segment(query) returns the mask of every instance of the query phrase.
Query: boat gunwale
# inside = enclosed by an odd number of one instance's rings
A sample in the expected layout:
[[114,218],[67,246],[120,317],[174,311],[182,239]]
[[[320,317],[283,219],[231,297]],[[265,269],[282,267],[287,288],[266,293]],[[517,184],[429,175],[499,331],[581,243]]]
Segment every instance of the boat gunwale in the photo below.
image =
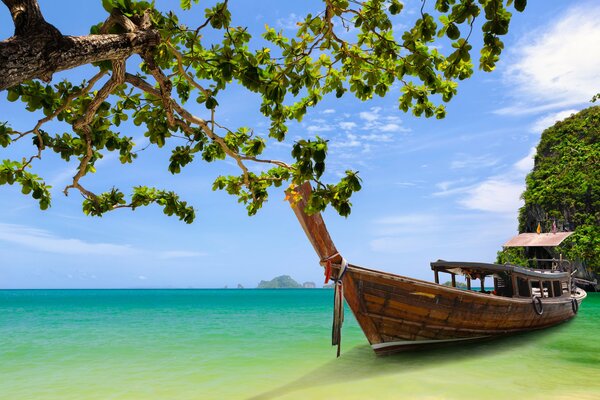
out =
[[[436,289],[440,289],[457,294],[472,296],[479,298],[491,299],[513,303],[517,302],[522,303],[530,303],[533,297],[509,297],[493,295],[489,293],[482,293],[478,291],[468,290],[443,285],[397,274],[370,269],[352,264],[348,264],[347,268],[351,271],[354,269],[369,275],[377,277],[410,283],[417,283],[429,288]],[[574,298],[579,302],[587,296],[587,293],[581,289],[577,289],[584,293],[580,294],[554,297],[542,297],[544,303],[554,303],[558,304],[570,302]],[[334,266],[341,267],[335,263]]]

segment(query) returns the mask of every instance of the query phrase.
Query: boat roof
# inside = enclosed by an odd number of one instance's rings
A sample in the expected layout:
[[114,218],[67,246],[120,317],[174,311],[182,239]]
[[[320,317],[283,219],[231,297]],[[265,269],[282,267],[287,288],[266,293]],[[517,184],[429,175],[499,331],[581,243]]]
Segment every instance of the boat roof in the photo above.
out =
[[439,260],[435,262],[431,262],[431,266],[432,270],[444,271],[457,274],[464,275],[466,269],[470,273],[476,271],[485,275],[493,275],[501,272],[514,273],[531,277],[546,279],[553,279],[568,278],[568,272],[554,272],[547,270],[530,269],[510,264],[500,264],[473,262],[451,261]]
[[503,245],[503,247],[555,247],[559,245],[574,232],[558,232],[554,233],[522,233],[512,238]]

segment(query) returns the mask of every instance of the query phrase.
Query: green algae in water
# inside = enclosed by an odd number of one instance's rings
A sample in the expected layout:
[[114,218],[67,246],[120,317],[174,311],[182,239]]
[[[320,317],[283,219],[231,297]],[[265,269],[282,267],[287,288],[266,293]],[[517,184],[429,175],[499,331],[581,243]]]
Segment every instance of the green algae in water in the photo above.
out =
[[330,344],[332,290],[88,290],[36,291],[0,291],[0,391],[2,398],[13,399],[344,399],[495,399],[508,397],[534,399],[598,399],[600,393],[600,295],[590,293],[576,318],[555,328],[483,343],[380,357],[375,356],[349,311],[342,333],[342,357],[337,360]]

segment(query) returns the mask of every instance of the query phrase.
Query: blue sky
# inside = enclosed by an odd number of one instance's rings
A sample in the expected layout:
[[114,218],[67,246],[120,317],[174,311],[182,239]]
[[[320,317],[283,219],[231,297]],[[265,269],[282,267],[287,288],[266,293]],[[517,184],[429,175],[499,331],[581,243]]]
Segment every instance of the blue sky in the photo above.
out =
[[[333,179],[346,169],[360,170],[364,189],[355,195],[352,215],[346,219],[327,211],[324,217],[340,252],[353,264],[431,280],[430,262],[438,259],[492,262],[503,243],[516,232],[519,200],[542,129],[589,105],[590,98],[600,90],[600,4],[593,2],[537,1],[530,4],[524,13],[514,15],[502,60],[491,75],[477,71],[472,78],[459,84],[459,93],[448,106],[446,120],[419,119],[397,110],[398,88],[385,98],[362,102],[349,97],[326,99],[300,122],[291,124],[287,143],[270,146],[265,156],[290,161],[289,151],[295,139],[317,135],[330,140],[328,174]],[[98,172],[85,178],[84,185],[101,192],[116,185],[127,193],[131,186],[145,184],[176,191],[197,208],[197,220],[191,226],[165,216],[157,207],[117,211],[100,218],[85,217],[81,211],[81,197],[74,192],[67,198],[61,193],[74,173],[75,163],[66,164],[49,154],[33,168],[54,186],[52,208],[41,212],[34,200],[21,194],[17,187],[0,186],[0,288],[228,287],[255,287],[259,281],[287,273],[297,280],[322,282],[322,268],[281,192],[273,191],[270,200],[255,217],[249,217],[235,198],[211,190],[213,179],[220,174],[239,173],[231,162],[206,164],[198,160],[173,177],[167,170],[168,153],[146,149],[134,165],[122,166],[114,155],[108,155],[97,164]],[[234,22],[260,33],[266,23],[291,35],[299,16],[319,10],[319,2],[230,1]],[[106,18],[99,2],[55,1],[39,1],[46,18],[65,34],[87,34],[90,26]],[[253,95],[235,88],[219,97],[218,119],[231,126],[251,126],[261,135],[267,126]],[[8,103],[4,92],[0,96],[0,121],[8,121],[16,129],[29,130],[40,117],[26,112],[20,103]],[[0,151],[0,158],[21,158],[34,151],[26,142]],[[413,20],[419,1],[410,0],[397,24],[399,28]],[[9,15],[3,8],[0,14],[0,39],[13,34]],[[122,133],[134,137],[139,149],[147,144],[141,130],[126,124]],[[203,6],[196,6],[184,19],[190,26],[202,23]],[[93,74],[89,66],[70,72],[76,81]],[[202,117],[202,105],[191,109]],[[59,132],[65,127],[50,125]]]

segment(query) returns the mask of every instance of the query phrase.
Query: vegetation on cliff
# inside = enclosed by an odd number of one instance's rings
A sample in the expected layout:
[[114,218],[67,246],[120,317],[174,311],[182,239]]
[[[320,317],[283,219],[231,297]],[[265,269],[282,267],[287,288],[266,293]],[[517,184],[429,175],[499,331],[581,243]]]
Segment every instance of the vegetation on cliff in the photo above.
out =
[[[589,269],[600,273],[600,106],[595,106],[581,111],[543,131],[538,147],[533,170],[526,178],[526,189],[522,196],[525,202],[519,213],[519,232],[535,232],[539,223],[544,232],[550,232],[554,223],[559,230],[574,230],[574,234],[561,245],[561,251],[567,258],[583,260]],[[500,252],[498,261],[503,262],[508,254]],[[512,261],[519,254],[511,254]]]

